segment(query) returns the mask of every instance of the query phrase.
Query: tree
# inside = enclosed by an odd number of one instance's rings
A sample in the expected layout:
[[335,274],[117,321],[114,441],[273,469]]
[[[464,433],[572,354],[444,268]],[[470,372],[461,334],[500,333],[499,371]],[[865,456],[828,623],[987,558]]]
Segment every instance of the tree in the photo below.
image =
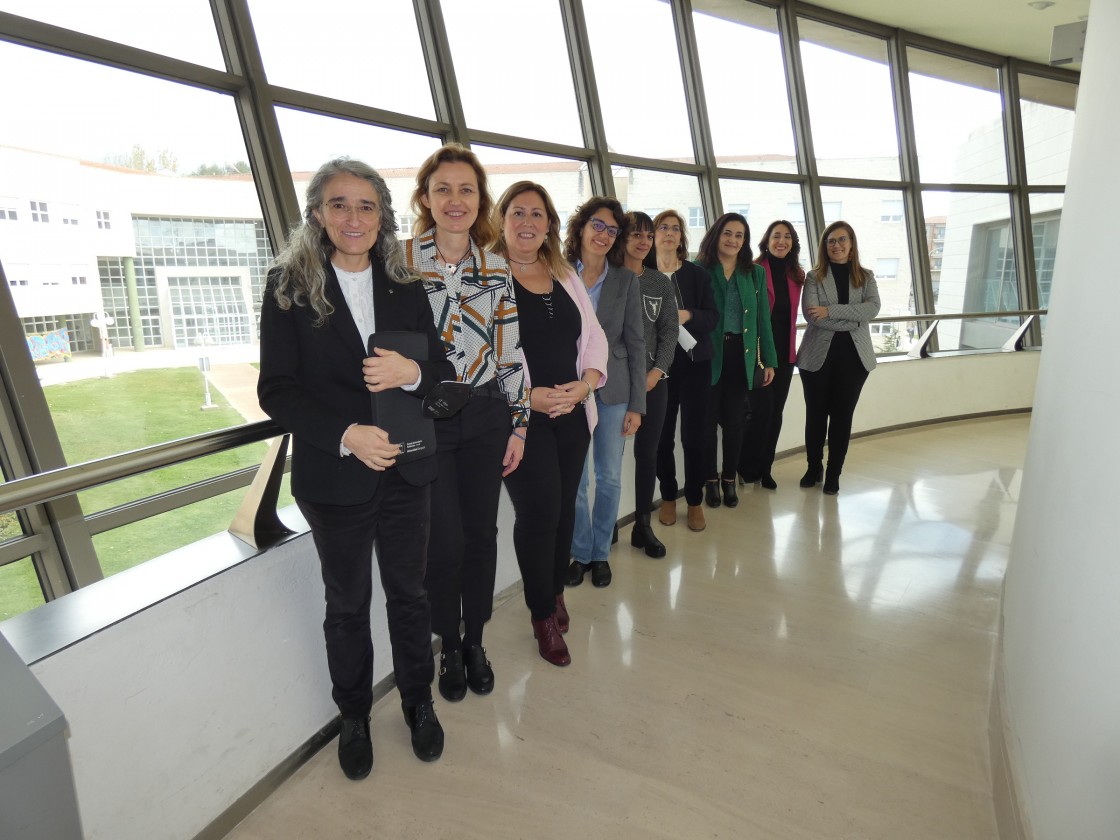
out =
[[147,172],[178,172],[178,160],[176,155],[168,149],[160,149],[153,157],[142,145],[136,144],[128,154],[107,156],[105,162],[131,169]]
[[251,170],[247,162],[243,161],[238,161],[232,164],[228,163],[223,163],[203,164],[190,173],[188,177],[215,177],[242,174],[249,174]]

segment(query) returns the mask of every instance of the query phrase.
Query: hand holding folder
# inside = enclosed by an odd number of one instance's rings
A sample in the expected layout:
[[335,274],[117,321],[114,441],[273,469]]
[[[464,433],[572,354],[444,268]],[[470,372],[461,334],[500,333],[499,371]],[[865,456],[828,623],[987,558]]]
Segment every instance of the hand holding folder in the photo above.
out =
[[[390,442],[400,445],[401,451],[395,460],[398,465],[435,454],[436,446],[434,422],[422,412],[422,402],[419,396],[405,391],[400,388],[392,388],[371,394],[376,425],[387,432]],[[368,352],[372,357],[375,348],[394,351],[407,358],[418,361],[427,360],[427,338],[423,333],[407,331],[385,331],[372,334],[368,342]]]

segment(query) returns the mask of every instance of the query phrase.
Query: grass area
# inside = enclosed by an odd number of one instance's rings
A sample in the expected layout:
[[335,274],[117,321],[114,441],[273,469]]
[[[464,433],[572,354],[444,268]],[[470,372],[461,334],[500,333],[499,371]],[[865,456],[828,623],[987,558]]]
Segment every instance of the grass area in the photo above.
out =
[[[44,388],[67,462],[73,464],[244,423],[243,419],[215,389],[212,396],[219,408],[201,411],[202,383],[201,373],[192,367],[122,373],[110,379],[91,379]],[[96,536],[94,542],[103,571],[108,576],[227,528],[245,491],[239,490]],[[259,463],[268,446],[263,442],[168,467],[78,494],[82,509],[87,514]],[[43,602],[34,570],[27,560],[0,568],[0,620],[31,608]],[[0,521],[0,539],[20,533],[14,515]],[[286,482],[278,504],[292,504]]]

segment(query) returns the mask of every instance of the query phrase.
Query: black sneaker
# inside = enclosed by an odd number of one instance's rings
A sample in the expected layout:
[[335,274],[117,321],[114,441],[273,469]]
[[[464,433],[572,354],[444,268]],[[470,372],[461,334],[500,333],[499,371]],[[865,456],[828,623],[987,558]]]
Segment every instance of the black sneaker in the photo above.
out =
[[372,746],[369,727],[369,717],[357,718],[342,717],[338,748],[339,764],[345,775],[352,780],[361,780],[368,776],[371,771],[373,762]]
[[441,652],[438,685],[438,689],[441,696],[450,702],[459,702],[466,696],[467,685],[465,676],[462,650],[455,650],[450,652]]
[[437,760],[442,754],[444,743],[444,731],[436,716],[431,700],[414,706],[407,706],[402,703],[402,709],[407,724],[411,731],[411,741],[414,753],[420,760],[428,762]]

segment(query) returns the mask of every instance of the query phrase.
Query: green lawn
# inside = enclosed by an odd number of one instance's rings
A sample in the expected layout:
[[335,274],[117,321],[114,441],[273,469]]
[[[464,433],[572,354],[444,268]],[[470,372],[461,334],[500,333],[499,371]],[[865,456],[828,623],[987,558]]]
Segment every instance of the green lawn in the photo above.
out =
[[[215,389],[211,393],[219,408],[202,411],[202,375],[193,367],[122,373],[110,379],[94,379],[46,387],[45,393],[68,463],[73,464],[240,424],[245,421]],[[239,490],[94,537],[94,542],[103,570],[107,576],[227,528],[245,491]],[[78,497],[86,514],[258,463],[268,447],[263,442],[151,472],[81,493]],[[30,609],[43,601],[31,563],[22,561],[0,568],[0,620]],[[13,516],[0,517],[0,539],[20,532]],[[279,505],[292,504],[286,481]]]

